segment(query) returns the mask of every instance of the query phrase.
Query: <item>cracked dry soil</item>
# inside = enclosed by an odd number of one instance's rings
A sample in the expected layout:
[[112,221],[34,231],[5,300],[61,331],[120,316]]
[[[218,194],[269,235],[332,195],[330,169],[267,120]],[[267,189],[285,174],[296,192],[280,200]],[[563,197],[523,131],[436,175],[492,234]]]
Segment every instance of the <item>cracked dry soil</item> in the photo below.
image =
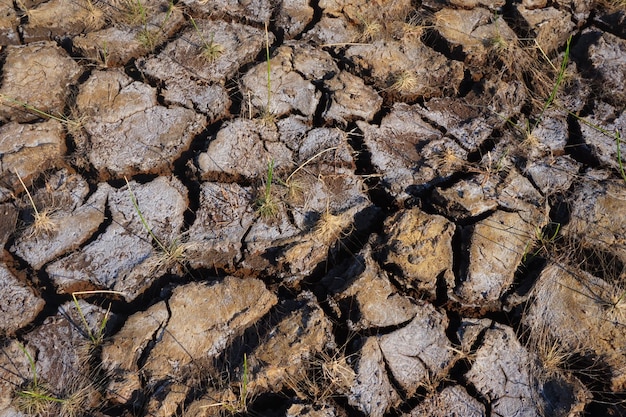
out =
[[372,2],[348,0],[0,0],[0,416],[198,416],[235,415],[323,417],[340,416],[626,416],[626,181],[621,144],[626,136],[626,6],[622,0],[379,0]]

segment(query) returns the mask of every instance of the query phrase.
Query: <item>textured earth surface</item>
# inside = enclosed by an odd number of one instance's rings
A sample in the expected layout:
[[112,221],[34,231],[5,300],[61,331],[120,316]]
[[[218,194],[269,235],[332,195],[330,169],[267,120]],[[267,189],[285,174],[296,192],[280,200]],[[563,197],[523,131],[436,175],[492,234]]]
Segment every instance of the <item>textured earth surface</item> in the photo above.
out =
[[0,0],[0,416],[210,416],[241,415],[321,417],[376,416],[626,416],[626,111],[626,5],[623,0],[362,0]]

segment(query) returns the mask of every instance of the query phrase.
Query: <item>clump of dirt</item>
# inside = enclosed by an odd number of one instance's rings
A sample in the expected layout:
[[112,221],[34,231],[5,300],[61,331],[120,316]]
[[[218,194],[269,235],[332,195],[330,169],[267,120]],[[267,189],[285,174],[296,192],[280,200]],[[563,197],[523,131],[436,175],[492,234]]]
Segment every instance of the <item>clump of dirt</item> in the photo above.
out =
[[136,0],[18,0],[0,5],[0,117],[0,415],[81,416],[265,415],[270,416],[625,415],[626,231],[626,175],[624,167],[626,48],[624,3],[526,0],[519,3],[468,0],[411,2],[407,0],[242,2]]

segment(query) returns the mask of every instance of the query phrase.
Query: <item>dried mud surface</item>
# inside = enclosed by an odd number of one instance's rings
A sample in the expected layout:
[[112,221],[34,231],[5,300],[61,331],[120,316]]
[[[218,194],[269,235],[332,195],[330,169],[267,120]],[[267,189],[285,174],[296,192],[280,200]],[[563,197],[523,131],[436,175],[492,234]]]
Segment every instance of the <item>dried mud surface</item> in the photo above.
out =
[[626,416],[626,146],[626,6],[623,1],[561,0],[378,0],[246,0],[19,0],[0,3],[0,416],[209,416],[242,415],[321,417],[342,416]]

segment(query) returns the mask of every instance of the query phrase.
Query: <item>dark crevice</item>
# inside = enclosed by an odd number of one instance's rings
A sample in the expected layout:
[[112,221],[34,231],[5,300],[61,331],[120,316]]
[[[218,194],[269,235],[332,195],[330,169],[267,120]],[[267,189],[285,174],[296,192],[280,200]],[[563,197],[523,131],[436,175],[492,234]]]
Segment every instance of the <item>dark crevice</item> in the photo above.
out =
[[241,112],[243,108],[243,101],[244,97],[240,89],[239,80],[236,78],[226,79],[224,86],[227,92],[231,102],[228,112],[231,118],[242,117]]
[[470,261],[469,256],[469,249],[473,232],[473,226],[458,226],[458,224],[452,239],[453,259],[455,282],[455,288],[459,287],[464,283],[467,278],[468,270]]
[[322,17],[323,11],[319,4],[319,0],[309,0],[309,5],[313,10],[313,15],[311,20],[305,27],[300,34],[299,34],[293,39],[298,40],[302,39],[303,35],[313,29],[320,21]]
[[377,170],[371,162],[372,156],[363,139],[363,132],[354,124],[350,124],[346,130],[352,133],[348,137],[348,142],[354,151],[354,158],[356,166],[355,173],[365,177],[364,182],[367,187],[367,192],[369,197],[373,204],[388,212],[396,203],[395,198],[389,193],[377,174]]
[[43,269],[36,271],[32,270],[26,261],[13,253],[14,275],[27,281],[27,285],[35,290],[35,294],[42,298],[45,303],[43,308],[31,322],[25,327],[16,332],[16,336],[20,337],[36,327],[43,325],[48,317],[56,315],[59,307],[70,300],[70,296],[66,294],[57,294],[55,285],[48,275]]
[[184,224],[182,234],[195,222],[196,214],[200,207],[201,184],[197,176],[197,171],[195,162],[199,154],[206,151],[210,142],[210,138],[215,135],[222,125],[222,121],[218,121],[204,130],[204,131],[194,137],[188,149],[182,153],[180,157],[173,163],[174,168],[173,173],[185,186],[188,191],[188,195],[189,204],[187,209],[184,214]]
[[470,70],[466,69],[464,71],[464,77],[459,86],[457,96],[462,98],[467,96],[476,86],[476,82],[472,78]]
[[321,96],[313,116],[312,126],[324,126],[325,122],[323,115],[329,109],[331,105],[333,92],[328,89],[325,84],[324,81],[328,78],[330,78],[336,74],[330,73],[327,78],[321,80],[312,80],[311,83],[321,92]]
[[568,141],[565,147],[565,152],[577,161],[583,164],[583,168],[588,167],[593,168],[597,168],[601,166],[601,162],[596,158],[590,146],[584,141],[579,122],[573,115],[567,115],[568,131]]
[[[490,137],[482,142],[477,149],[468,153],[467,158],[467,162],[472,163],[480,163],[485,155],[490,152],[494,150],[497,143],[497,141]],[[496,137],[493,134],[492,137]]]
[[255,398],[248,408],[247,415],[255,415],[271,417],[281,417],[285,416],[287,410],[291,404],[283,395],[272,393],[264,393]]
[[604,32],[611,33],[619,38],[626,39],[626,10],[616,10],[605,13],[594,12],[598,15],[593,16],[593,12],[588,24],[589,25],[592,23]]
[[442,54],[450,60],[464,62],[466,58],[466,54],[461,45],[452,45],[437,31],[433,29],[425,30],[421,38],[421,42],[435,51]]

